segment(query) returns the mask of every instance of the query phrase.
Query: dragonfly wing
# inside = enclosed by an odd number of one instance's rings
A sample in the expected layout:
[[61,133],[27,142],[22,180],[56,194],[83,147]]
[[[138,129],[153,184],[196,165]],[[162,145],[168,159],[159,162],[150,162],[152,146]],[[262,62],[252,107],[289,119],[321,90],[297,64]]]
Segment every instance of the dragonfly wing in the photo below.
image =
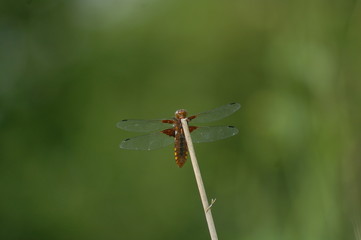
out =
[[239,132],[237,128],[232,126],[212,126],[208,127],[201,127],[195,128],[195,129],[191,134],[192,140],[194,143],[209,142],[210,142],[227,138],[235,135]]
[[130,119],[126,119],[117,123],[117,127],[128,131],[139,132],[148,132],[158,130],[162,128],[168,128],[169,124],[168,123],[164,123],[162,119],[154,120],[146,120]]
[[122,141],[120,145],[120,148],[126,149],[137,150],[152,150],[164,147],[174,143],[174,137],[166,135],[165,133],[161,132],[157,132],[149,134],[140,136],[138,136],[133,138],[129,138]]
[[194,119],[191,120],[192,123],[203,123],[210,122],[222,119],[232,114],[236,111],[241,107],[239,103],[229,103],[231,104],[224,105],[220,107],[216,108],[212,110],[197,114]]

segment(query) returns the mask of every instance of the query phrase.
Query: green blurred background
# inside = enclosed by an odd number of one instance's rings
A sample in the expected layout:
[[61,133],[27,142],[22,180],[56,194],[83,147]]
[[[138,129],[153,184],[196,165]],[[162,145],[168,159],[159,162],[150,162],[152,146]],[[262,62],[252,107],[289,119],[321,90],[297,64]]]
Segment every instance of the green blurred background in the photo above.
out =
[[155,1],[132,0],[114,1],[79,0],[69,1],[22,0],[14,1],[3,0],[0,4],[0,239],[175,239],[210,239],[190,161],[180,170],[175,163],[171,147],[155,151],[126,151],[118,147],[122,139],[138,135],[115,128],[116,122],[125,118],[153,119],[172,116],[176,109],[185,108],[194,114],[232,102],[239,102],[243,106],[236,114],[215,124],[236,125],[241,133],[224,141],[195,145],[209,198],[218,198],[212,211],[220,239],[275,240],[318,240],[361,239],[361,157],[360,145],[361,61],[361,4],[357,0],[255,1],[251,0],[229,1]]

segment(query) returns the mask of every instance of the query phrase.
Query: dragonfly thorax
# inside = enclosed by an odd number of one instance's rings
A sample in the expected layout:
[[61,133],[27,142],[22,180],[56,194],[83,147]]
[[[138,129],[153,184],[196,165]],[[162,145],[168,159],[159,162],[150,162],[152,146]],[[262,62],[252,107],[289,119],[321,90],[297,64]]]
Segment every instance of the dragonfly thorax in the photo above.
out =
[[175,114],[175,118],[179,119],[183,119],[187,117],[187,111],[184,109],[180,109],[176,111]]

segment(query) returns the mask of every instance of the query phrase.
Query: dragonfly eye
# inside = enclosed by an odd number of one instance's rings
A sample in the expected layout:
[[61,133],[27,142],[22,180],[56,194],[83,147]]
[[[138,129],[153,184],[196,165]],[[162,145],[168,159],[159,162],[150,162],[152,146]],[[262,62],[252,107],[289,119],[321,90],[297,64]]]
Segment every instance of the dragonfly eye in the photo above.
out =
[[182,119],[187,117],[187,111],[184,109],[180,109],[181,110],[177,110],[175,113],[175,117],[178,119]]

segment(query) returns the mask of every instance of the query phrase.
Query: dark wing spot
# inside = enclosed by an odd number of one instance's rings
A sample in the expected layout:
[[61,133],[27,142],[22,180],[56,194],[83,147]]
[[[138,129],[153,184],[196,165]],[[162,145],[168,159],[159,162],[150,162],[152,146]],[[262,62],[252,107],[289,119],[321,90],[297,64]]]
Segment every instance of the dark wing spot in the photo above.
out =
[[227,126],[230,128],[235,128],[235,126]]
[[161,132],[171,137],[175,137],[175,132],[174,128],[170,128],[172,129],[166,129],[162,131]]
[[122,141],[126,142],[124,141],[129,141],[131,139],[129,138],[126,139]]
[[230,103],[229,105],[233,105],[238,103],[232,102],[234,103]]
[[120,120],[124,122],[129,120],[127,119],[122,120]]
[[191,133],[199,127],[193,126],[189,126],[189,130]]
[[163,123],[173,124],[174,122],[174,120],[166,119],[161,121]]

